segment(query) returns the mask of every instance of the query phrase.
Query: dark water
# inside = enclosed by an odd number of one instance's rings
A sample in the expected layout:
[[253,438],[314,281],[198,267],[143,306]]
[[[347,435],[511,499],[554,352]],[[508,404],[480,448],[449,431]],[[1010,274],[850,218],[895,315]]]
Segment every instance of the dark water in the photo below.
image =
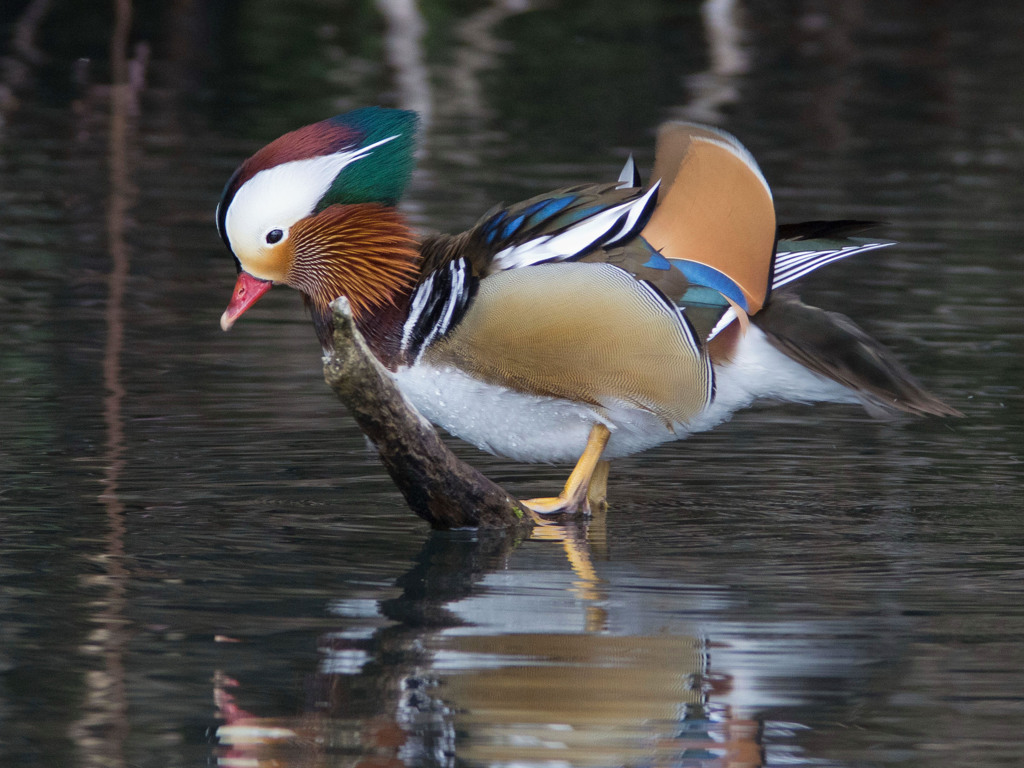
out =
[[[420,2],[420,42],[397,20],[400,2],[139,2],[131,26],[119,26],[113,9],[88,3],[12,0],[0,9],[0,766],[618,766],[1020,766],[1024,713],[1024,518],[1021,497],[1024,265],[1024,18],[1011,3],[859,2],[545,2]],[[239,159],[279,132],[367,102],[429,108],[424,154],[406,209],[422,230],[462,228],[490,206],[571,182],[613,177],[630,149],[649,168],[653,127],[670,116],[709,120],[739,135],[762,162],[784,220],[845,217],[883,219],[901,246],[832,267],[804,283],[805,300],[847,313],[892,347],[931,388],[966,414],[965,420],[881,423],[844,406],[748,410],[717,431],[615,463],[609,515],[579,528],[572,544],[430,533],[410,513],[321,377],[318,347],[294,292],[274,290],[227,335],[216,326],[235,276],[211,221],[219,189]],[[515,465],[455,444],[460,454],[519,495],[545,495],[564,480],[565,467]]]

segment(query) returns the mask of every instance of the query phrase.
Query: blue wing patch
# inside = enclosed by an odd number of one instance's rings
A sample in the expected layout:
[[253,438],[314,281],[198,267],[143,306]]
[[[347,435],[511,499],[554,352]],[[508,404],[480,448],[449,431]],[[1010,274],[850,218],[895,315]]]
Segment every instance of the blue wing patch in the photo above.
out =
[[704,286],[713,289],[734,302],[745,311],[749,311],[749,306],[747,300],[739,286],[731,279],[723,273],[711,267],[697,262],[673,259],[671,261],[672,265],[681,271],[690,283],[699,286]]
[[501,237],[503,239],[509,238],[513,233],[519,229],[525,219],[525,215],[520,215],[506,223],[502,230]]
[[749,308],[747,300],[737,283],[720,271],[698,262],[680,259],[669,259],[665,257],[641,237],[642,241],[650,256],[649,260],[641,266],[661,270],[678,269],[686,278],[690,286],[680,301],[681,305],[696,303],[713,306],[721,304],[721,299],[714,297],[714,292],[734,302],[746,312]]
[[672,265],[671,262],[660,253],[655,250],[650,257],[649,261],[642,265],[643,267],[666,271],[670,269]]
[[539,224],[555,215],[578,199],[578,196],[564,196],[559,198],[554,198],[540,201],[532,205],[523,213],[531,218],[530,225],[532,226]]
[[565,196],[549,198],[538,201],[520,211],[518,216],[509,219],[509,210],[502,210],[498,212],[484,225],[481,233],[485,242],[489,245],[493,245],[498,241],[506,241],[510,239],[520,231],[528,232],[540,226],[556,216],[579,199],[577,195],[565,195]]

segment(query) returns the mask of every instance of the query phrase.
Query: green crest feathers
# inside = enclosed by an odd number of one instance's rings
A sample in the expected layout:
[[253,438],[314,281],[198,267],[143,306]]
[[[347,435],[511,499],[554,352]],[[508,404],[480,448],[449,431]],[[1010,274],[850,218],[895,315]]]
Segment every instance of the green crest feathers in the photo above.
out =
[[317,212],[331,205],[376,202],[391,206],[396,205],[410,179],[414,165],[415,138],[418,121],[416,112],[368,106],[330,119],[339,128],[351,131],[356,141],[355,147],[367,147],[383,141],[363,157],[350,163],[341,171],[317,206]]

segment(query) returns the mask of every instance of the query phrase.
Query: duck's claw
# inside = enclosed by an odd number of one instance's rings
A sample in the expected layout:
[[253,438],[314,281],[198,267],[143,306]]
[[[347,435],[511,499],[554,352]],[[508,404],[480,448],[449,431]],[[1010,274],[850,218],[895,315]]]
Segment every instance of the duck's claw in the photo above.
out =
[[582,498],[568,498],[563,495],[552,497],[543,497],[525,500],[521,500],[522,504],[538,515],[545,516],[563,514],[576,514],[581,513],[588,516],[591,512],[585,486],[582,494],[575,494],[575,496],[582,496]]
[[598,504],[603,504],[606,493],[608,462],[601,461],[600,457],[610,437],[610,431],[602,424],[595,424],[591,429],[585,449],[569,477],[563,490],[557,497],[546,497],[524,500],[521,503],[536,513],[542,515],[591,513],[591,500]]

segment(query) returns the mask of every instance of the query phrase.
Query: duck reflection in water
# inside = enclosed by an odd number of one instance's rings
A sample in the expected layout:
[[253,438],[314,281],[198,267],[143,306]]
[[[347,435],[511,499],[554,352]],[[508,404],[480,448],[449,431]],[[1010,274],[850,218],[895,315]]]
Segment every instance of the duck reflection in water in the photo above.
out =
[[342,600],[333,610],[363,628],[346,627],[319,637],[322,660],[307,689],[307,712],[294,717],[262,717],[246,708],[247,689],[219,672],[214,693],[221,724],[217,731],[217,764],[228,767],[338,765],[380,766],[482,764],[549,764],[592,766],[615,764],[682,765],[702,767],[763,765],[760,722],[735,716],[727,700],[731,678],[720,670],[710,673],[709,638],[636,627],[627,607],[612,607],[592,564],[585,531],[565,529],[560,537],[571,544],[575,572],[507,569],[514,542],[463,533],[432,533],[412,569],[397,582],[402,595],[388,600]]

